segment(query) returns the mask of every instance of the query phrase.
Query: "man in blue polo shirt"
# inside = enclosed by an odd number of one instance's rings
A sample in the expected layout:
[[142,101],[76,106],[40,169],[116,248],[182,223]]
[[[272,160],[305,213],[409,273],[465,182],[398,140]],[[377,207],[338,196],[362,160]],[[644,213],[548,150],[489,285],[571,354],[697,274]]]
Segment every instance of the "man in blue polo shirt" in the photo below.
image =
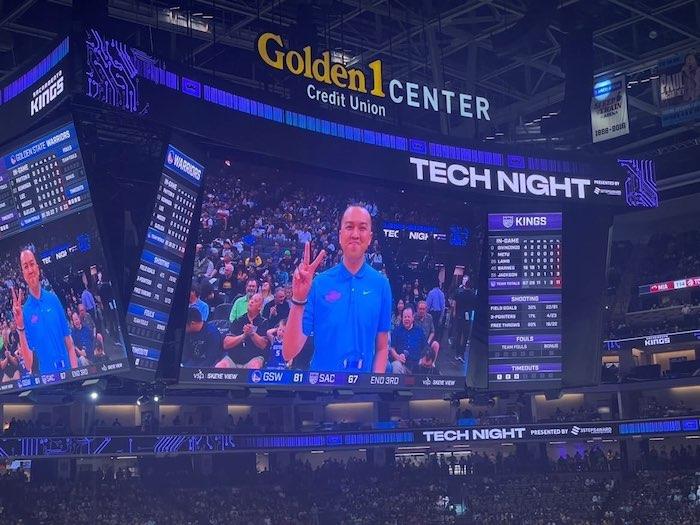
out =
[[291,361],[300,353],[308,337],[313,336],[313,353],[309,369],[320,371],[354,370],[368,372],[385,373],[388,357],[388,335],[391,328],[392,297],[388,280],[365,261],[365,253],[372,240],[372,220],[366,209],[360,206],[349,206],[342,215],[339,238],[344,257],[340,264],[314,277],[316,271],[326,255],[323,249],[311,263],[310,245],[306,242],[303,260],[294,273],[292,283],[292,304],[286,327],[283,349],[284,360]]
[[16,288],[12,290],[13,298],[13,314],[19,335],[19,347],[27,369],[31,371],[35,370],[35,359],[38,360],[39,373],[46,374],[78,367],[77,357],[74,347],[69,325],[62,305],[55,293],[41,288],[41,272],[33,252],[27,248],[20,252],[20,265],[24,279],[30,292],[23,306],[24,292]]

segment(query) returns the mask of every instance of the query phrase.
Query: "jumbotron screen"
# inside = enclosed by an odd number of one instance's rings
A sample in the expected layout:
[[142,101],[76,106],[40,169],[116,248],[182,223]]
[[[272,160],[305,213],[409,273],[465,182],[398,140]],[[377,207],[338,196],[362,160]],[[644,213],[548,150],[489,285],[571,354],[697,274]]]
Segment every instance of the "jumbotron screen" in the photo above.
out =
[[136,273],[131,299],[127,309],[126,321],[134,358],[135,369],[142,372],[142,377],[155,375],[161,355],[173,305],[177,301],[176,294],[183,262],[195,217],[196,206],[205,170],[204,166],[173,145],[168,144],[152,212],[146,233]]
[[479,266],[485,228],[485,212],[453,197],[350,176],[266,163],[246,156],[206,178],[179,381],[200,386],[238,384],[292,388],[462,388],[465,380],[467,353],[471,337]]
[[101,242],[84,165],[74,125],[67,123],[49,131],[29,137],[0,155],[0,267],[0,392],[15,391],[128,370],[129,364],[121,330],[110,274]]

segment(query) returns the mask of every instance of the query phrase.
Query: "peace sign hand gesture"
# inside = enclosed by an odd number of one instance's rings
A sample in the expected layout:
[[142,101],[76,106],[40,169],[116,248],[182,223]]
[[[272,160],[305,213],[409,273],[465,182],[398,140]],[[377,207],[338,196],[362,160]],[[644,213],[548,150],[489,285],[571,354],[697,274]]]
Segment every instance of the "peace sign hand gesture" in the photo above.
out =
[[12,288],[12,310],[14,319],[18,330],[24,330],[24,325],[23,312],[22,307],[24,299],[24,292],[17,287]]
[[310,262],[310,256],[311,252],[310,243],[306,241],[305,246],[303,260],[294,272],[292,286],[292,297],[295,301],[304,302],[307,298],[310,291],[312,281],[317,269],[324,259],[326,255],[325,250],[321,250],[313,262]]

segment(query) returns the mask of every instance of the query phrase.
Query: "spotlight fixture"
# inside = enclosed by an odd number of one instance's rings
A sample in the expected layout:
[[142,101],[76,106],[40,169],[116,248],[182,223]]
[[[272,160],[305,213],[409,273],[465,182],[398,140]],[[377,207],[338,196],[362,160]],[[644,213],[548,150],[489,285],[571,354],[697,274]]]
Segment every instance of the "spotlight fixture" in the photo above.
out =
[[89,392],[89,397],[91,401],[96,401],[99,399],[100,395],[98,391],[97,390],[93,390]]

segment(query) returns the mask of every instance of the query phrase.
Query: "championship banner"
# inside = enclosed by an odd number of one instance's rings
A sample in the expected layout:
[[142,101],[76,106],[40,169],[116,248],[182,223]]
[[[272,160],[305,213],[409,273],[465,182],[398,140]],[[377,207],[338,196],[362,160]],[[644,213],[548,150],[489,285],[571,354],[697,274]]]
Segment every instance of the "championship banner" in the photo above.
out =
[[603,141],[629,134],[629,123],[626,90],[626,83],[624,75],[600,81],[595,84],[591,101],[591,116],[592,138],[594,143]]
[[662,126],[666,127],[693,121],[700,119],[700,69],[698,65],[700,55],[694,51],[686,54],[676,55],[660,62],[658,67],[660,78],[659,83]]

